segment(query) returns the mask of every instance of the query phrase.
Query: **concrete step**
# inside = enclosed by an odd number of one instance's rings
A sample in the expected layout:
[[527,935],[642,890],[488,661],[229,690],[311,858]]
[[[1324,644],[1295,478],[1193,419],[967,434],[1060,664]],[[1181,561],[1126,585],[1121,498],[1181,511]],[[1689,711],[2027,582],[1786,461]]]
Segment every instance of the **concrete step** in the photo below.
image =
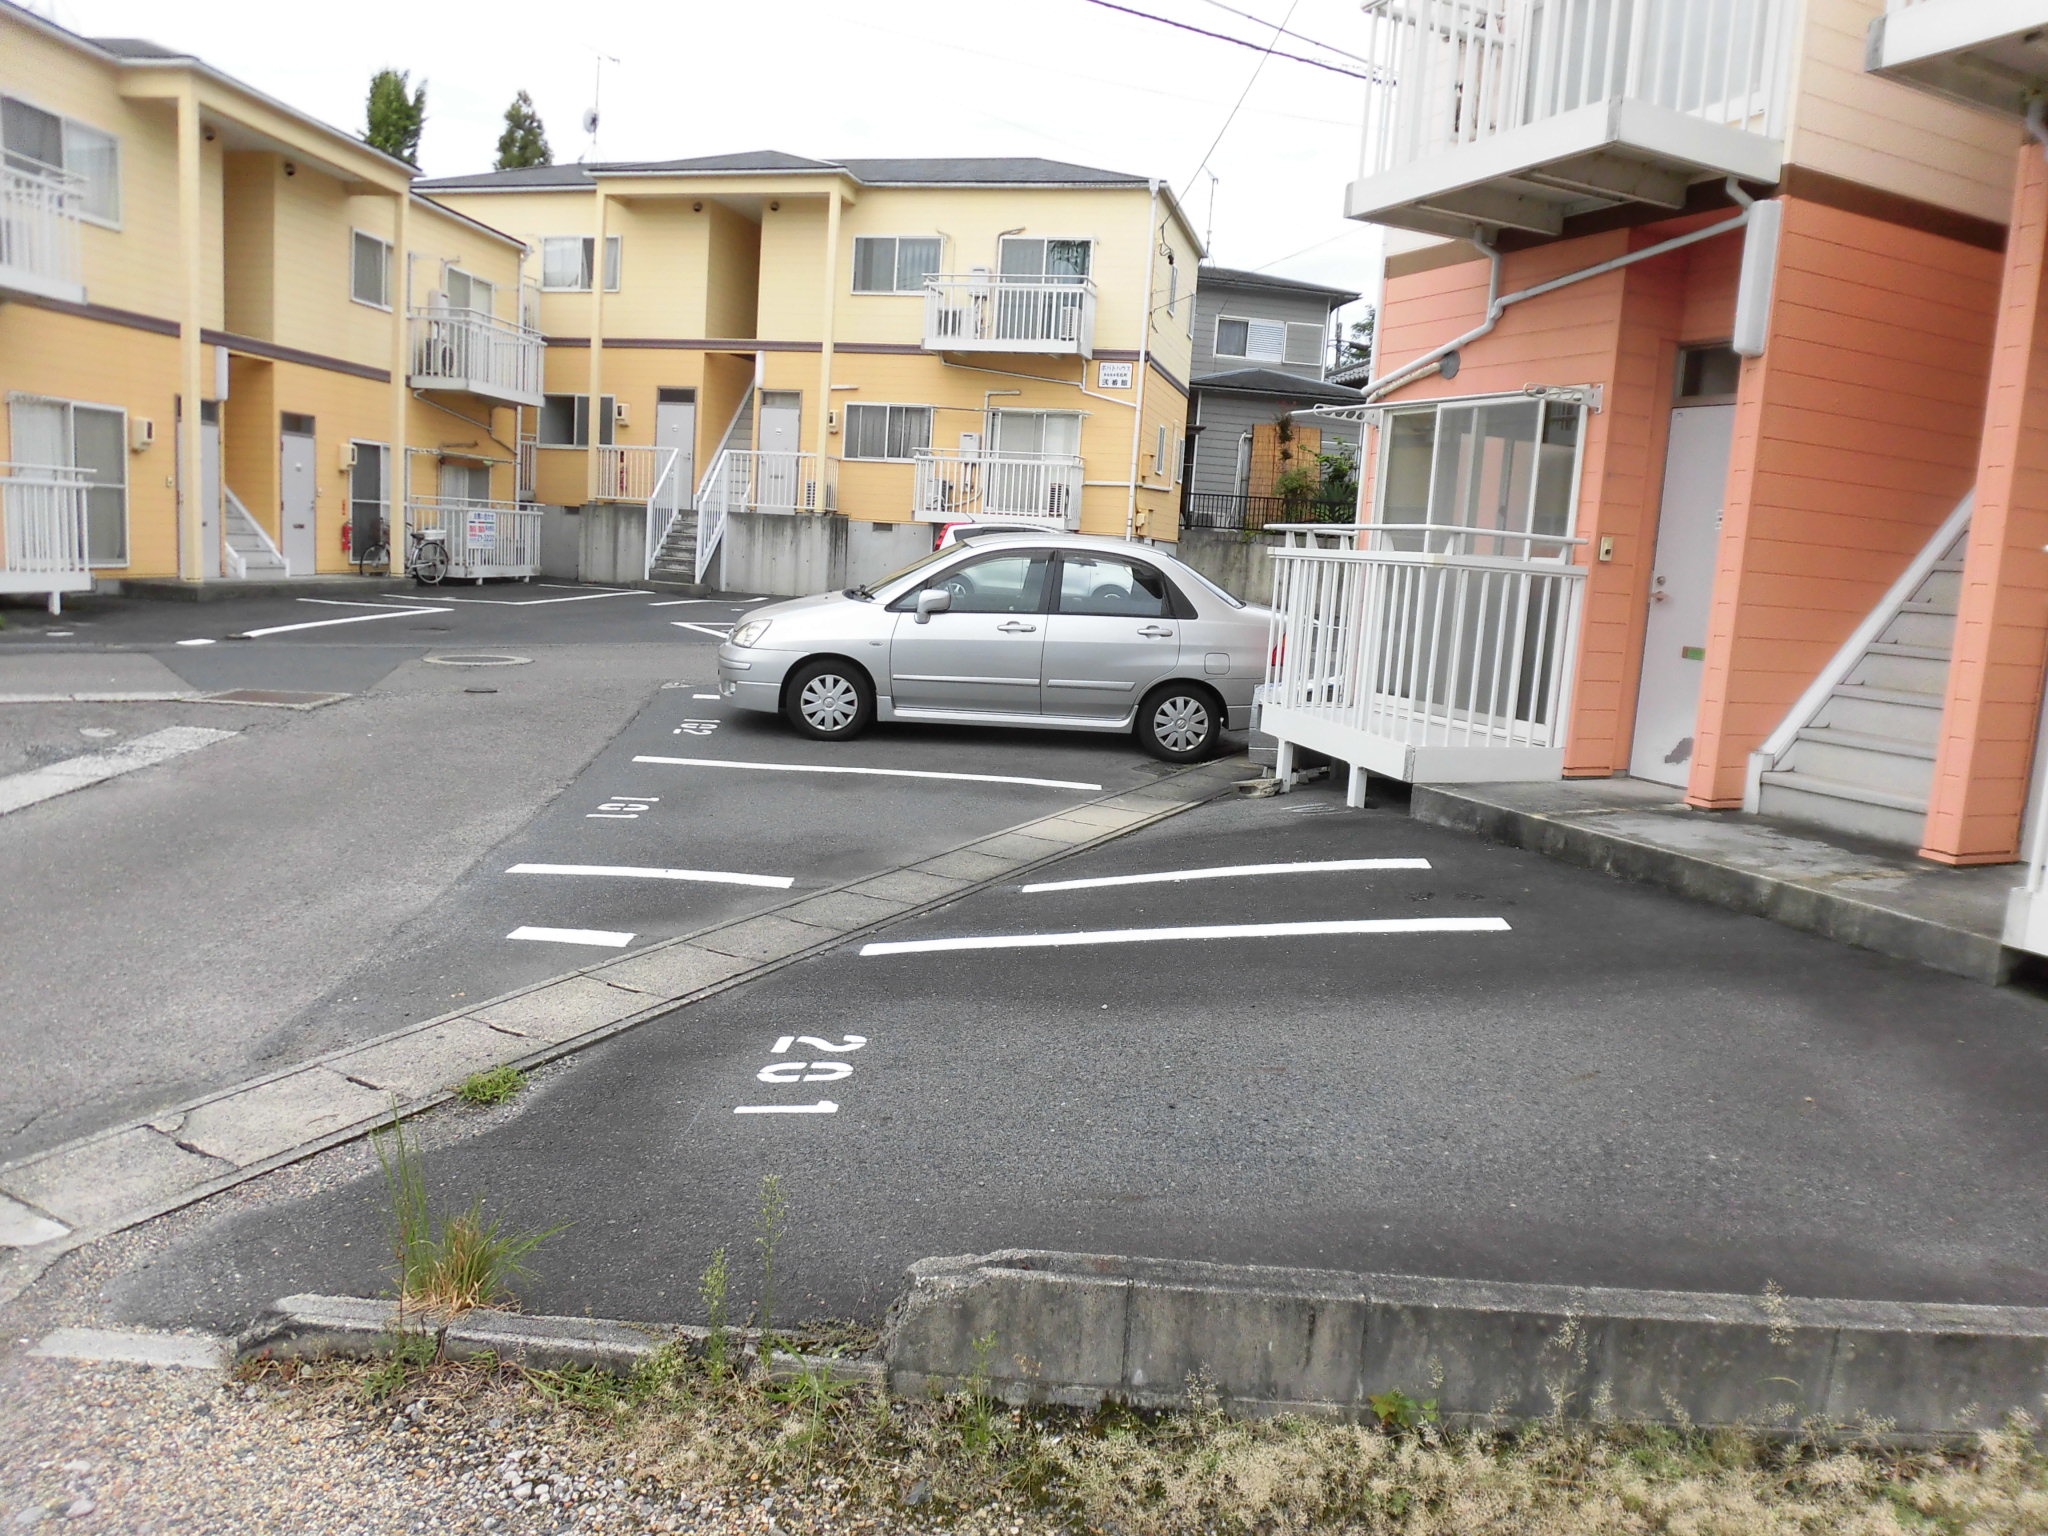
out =
[[1825,780],[1887,794],[1917,798],[1923,805],[1931,786],[1935,749],[1931,744],[1899,741],[1885,736],[1829,727],[1807,727],[1798,732],[1778,771],[1796,774],[1809,774]]
[[1836,781],[1813,774],[1772,771],[1760,775],[1759,812],[1765,815],[1783,817],[1904,847],[1918,847],[1924,831],[1926,816],[1924,799],[1906,795],[1890,794]]
[[1892,691],[1922,694],[1939,701],[1946,692],[1950,662],[1949,654],[1936,648],[1879,642],[1873,645],[1851,670],[1846,682],[1873,686]]
[[1814,718],[1815,725],[1878,736],[1890,740],[1931,746],[1939,737],[1943,701],[1937,696],[1851,684],[1839,687]]
[[1953,612],[1959,601],[1962,578],[1960,564],[1953,567],[1937,567],[1914,595],[1916,600],[1937,603],[1947,607]]
[[1950,654],[1956,622],[1954,613],[1912,604],[1903,606],[1884,632],[1883,639],[1888,642],[1936,650],[1945,655]]

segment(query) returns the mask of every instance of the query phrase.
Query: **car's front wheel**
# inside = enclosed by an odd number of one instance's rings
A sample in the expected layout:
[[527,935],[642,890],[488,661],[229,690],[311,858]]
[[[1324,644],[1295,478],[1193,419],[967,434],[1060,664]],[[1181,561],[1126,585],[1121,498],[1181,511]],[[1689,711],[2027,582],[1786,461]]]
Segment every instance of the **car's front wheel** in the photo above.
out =
[[1171,682],[1155,689],[1140,703],[1135,728],[1136,739],[1148,753],[1169,763],[1197,762],[1213,752],[1221,736],[1223,724],[1221,707],[1213,694],[1201,687]]
[[872,724],[875,712],[875,698],[872,683],[861,669],[844,662],[827,658],[804,664],[791,674],[784,696],[784,714],[789,722],[799,733],[819,740],[846,740],[861,734]]

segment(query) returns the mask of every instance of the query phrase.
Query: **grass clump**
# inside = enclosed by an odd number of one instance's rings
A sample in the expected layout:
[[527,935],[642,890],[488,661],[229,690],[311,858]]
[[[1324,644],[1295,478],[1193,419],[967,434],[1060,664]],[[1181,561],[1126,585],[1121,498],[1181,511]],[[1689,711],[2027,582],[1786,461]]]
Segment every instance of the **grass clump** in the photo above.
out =
[[463,1103],[477,1107],[493,1107],[509,1101],[528,1085],[528,1078],[520,1069],[508,1063],[470,1075],[457,1088],[456,1095]]
[[512,1281],[529,1273],[525,1259],[566,1228],[560,1226],[540,1232],[507,1231],[498,1217],[486,1217],[481,1196],[459,1212],[436,1211],[431,1208],[419,1155],[395,1114],[389,1126],[374,1132],[372,1139],[386,1183],[394,1267],[401,1309],[415,1308],[445,1315],[513,1302]]

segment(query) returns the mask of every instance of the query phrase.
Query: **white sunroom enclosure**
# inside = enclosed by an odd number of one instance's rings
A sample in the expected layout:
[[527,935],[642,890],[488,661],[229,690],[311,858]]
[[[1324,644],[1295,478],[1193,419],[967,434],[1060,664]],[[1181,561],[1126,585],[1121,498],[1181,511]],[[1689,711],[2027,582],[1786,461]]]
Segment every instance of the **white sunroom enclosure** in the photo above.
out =
[[1378,427],[1369,519],[1353,524],[1274,525],[1286,542],[1274,552],[1273,634],[1260,726],[1281,743],[1283,777],[1295,747],[1310,748],[1357,768],[1413,782],[1474,782],[1560,778],[1586,571],[1575,560],[1574,522],[1591,389],[1542,391],[1381,407],[1339,407],[1318,413],[1366,420]]

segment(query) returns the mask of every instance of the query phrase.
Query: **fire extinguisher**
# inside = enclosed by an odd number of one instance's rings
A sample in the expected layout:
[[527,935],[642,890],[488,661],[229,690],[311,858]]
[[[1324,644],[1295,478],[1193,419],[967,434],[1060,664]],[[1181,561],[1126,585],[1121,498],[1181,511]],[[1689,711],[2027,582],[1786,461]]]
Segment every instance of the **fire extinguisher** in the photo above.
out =
[[352,521],[344,520],[340,526],[340,537],[341,551],[345,559],[350,558],[352,554]]

